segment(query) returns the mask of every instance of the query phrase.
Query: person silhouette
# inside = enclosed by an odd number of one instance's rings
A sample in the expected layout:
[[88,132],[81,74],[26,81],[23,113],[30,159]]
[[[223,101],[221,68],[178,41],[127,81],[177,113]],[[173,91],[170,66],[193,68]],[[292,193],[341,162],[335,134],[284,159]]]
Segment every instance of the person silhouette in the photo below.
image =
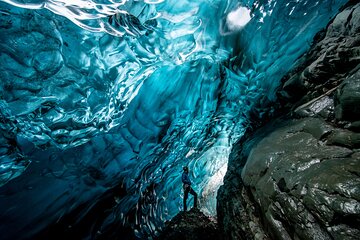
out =
[[197,208],[197,193],[193,190],[191,186],[191,182],[189,176],[188,177],[189,170],[187,166],[185,166],[184,168],[183,166],[182,183],[183,181],[184,196],[183,203],[184,207],[184,211],[187,211],[187,201],[188,195],[189,193],[193,195],[194,197],[194,208]]

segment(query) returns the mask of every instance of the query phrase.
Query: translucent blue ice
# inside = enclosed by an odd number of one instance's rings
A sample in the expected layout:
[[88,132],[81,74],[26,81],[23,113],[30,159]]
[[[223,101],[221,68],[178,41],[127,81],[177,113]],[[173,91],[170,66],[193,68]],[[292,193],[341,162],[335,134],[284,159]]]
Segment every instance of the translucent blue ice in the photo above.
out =
[[[19,231],[30,236],[84,204],[90,208],[106,190],[121,185],[127,189],[127,195],[117,200],[117,205],[102,223],[101,228],[117,223],[131,223],[138,236],[155,234],[165,221],[178,213],[182,208],[181,170],[184,165],[189,166],[195,190],[199,193],[200,206],[206,214],[216,215],[216,194],[227,168],[227,160],[233,143],[241,137],[253,116],[260,117],[272,111],[271,103],[276,101],[276,90],[282,76],[296,64],[296,60],[308,49],[315,34],[324,27],[346,1],[304,1],[279,1],[161,0],[132,1],[86,0],[69,1],[61,0],[1,0],[0,7],[0,182],[1,219],[16,219],[0,226],[0,232],[7,232],[6,238],[14,238]],[[140,201],[147,196],[150,185],[154,201]],[[130,220],[134,208],[137,212],[135,220]],[[36,221],[36,227],[28,227]]]

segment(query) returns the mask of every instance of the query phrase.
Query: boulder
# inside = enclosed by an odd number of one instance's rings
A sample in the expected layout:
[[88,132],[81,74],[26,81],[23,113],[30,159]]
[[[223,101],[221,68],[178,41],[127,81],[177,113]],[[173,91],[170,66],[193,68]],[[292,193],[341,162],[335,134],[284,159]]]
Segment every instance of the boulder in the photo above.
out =
[[360,119],[360,69],[354,74],[343,81],[337,90],[336,94],[335,103],[335,115],[338,120],[346,120],[355,121]]
[[194,208],[189,211],[185,212],[181,212],[177,215],[170,221],[166,223],[166,225],[164,229],[158,239],[175,240],[205,240],[222,239],[221,235],[218,229],[216,221],[204,215],[200,210]]
[[[331,129],[317,119],[308,118],[289,122],[289,125],[274,130],[257,145],[252,150],[242,173],[244,184],[250,190],[254,200],[261,210],[264,217],[264,226],[268,229],[273,239],[357,239],[360,233],[360,178],[360,158],[354,155],[357,150],[351,149],[344,146],[326,145],[319,138],[318,130],[312,127],[317,123],[320,129]],[[327,138],[333,138],[331,134]]]

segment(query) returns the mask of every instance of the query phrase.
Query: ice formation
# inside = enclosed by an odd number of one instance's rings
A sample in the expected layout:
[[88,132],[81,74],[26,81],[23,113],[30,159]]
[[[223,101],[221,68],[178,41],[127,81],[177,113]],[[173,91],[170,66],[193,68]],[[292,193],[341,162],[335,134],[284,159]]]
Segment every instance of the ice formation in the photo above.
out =
[[[69,1],[61,0],[1,0],[0,5],[0,112],[1,144],[0,149],[1,219],[10,219],[6,225],[1,225],[0,229],[12,227],[30,236],[51,223],[57,221],[81,206],[86,206],[80,216],[86,217],[86,209],[90,209],[108,189],[121,185],[127,193],[118,198],[116,207],[96,225],[100,230],[116,223],[131,224],[138,237],[156,234],[164,221],[171,218],[182,209],[181,169],[185,165],[189,166],[202,210],[211,215],[216,213],[216,192],[226,171],[228,157],[233,143],[241,137],[250,121],[268,116],[276,99],[276,90],[283,75],[295,65],[299,56],[308,49],[316,33],[324,27],[346,1],[271,0],[267,1],[149,0],[140,1],[84,0]],[[18,234],[14,231],[5,236],[10,238]],[[150,193],[151,201],[143,201]]]

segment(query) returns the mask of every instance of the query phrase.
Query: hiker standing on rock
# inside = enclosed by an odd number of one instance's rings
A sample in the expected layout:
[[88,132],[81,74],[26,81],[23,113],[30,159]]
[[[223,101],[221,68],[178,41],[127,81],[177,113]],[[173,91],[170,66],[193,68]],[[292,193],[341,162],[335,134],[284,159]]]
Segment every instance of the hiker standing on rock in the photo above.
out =
[[182,182],[183,182],[184,196],[183,202],[184,206],[184,211],[187,211],[187,203],[188,193],[192,194],[194,197],[194,208],[197,208],[197,193],[193,190],[191,186],[191,182],[189,176],[188,177],[189,170],[187,166],[186,166],[184,167],[183,167]]

